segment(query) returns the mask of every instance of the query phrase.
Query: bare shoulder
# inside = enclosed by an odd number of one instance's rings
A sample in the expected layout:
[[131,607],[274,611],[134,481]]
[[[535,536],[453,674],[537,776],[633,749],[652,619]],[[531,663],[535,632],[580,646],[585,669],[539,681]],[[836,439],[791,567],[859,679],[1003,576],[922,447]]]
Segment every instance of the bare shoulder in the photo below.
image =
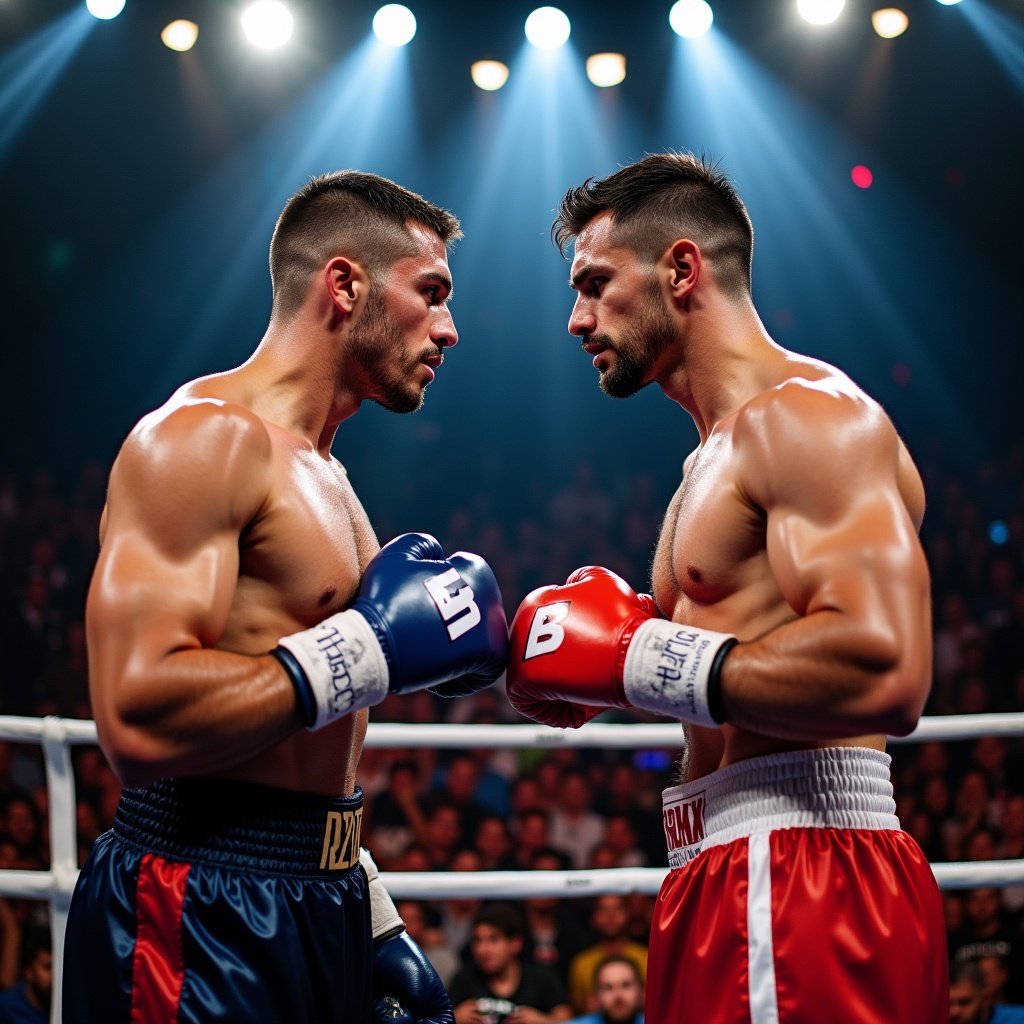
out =
[[170,517],[179,523],[183,509],[208,508],[212,515],[241,526],[251,518],[267,493],[273,447],[267,425],[251,411],[239,405],[211,398],[183,398],[177,395],[166,404],[142,418],[127,437],[112,467],[108,494],[107,525],[113,524],[119,512],[145,510],[147,515],[163,519]]
[[837,370],[811,376],[795,375],[758,394],[737,413],[736,430],[745,436],[770,437],[780,433],[790,441],[810,436],[813,441],[818,430],[842,427],[844,431],[855,430],[857,441],[876,434],[896,435],[889,418],[879,404],[844,374]]
[[918,474],[889,416],[880,405],[840,370],[813,362],[807,364],[807,373],[800,372],[758,395],[737,413],[732,433],[752,488],[761,493],[762,503],[783,499],[787,490],[812,485],[815,490],[842,496],[852,487],[897,488],[913,518],[918,519],[923,511],[923,491]]

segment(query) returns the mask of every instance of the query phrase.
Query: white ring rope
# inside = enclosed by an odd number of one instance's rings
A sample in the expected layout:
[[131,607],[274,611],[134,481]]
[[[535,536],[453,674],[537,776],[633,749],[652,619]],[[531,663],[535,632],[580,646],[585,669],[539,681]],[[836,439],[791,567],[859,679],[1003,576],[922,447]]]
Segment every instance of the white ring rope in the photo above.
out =
[[[540,725],[498,724],[477,725],[463,724],[419,724],[370,722],[365,741],[365,747],[390,748],[420,747],[454,749],[476,747],[519,749],[526,747],[571,747],[613,749],[680,747],[684,741],[679,723],[632,724],[592,722],[579,729],[556,729]],[[1008,737],[1024,736],[1024,712],[936,716],[922,718],[914,731],[904,737],[887,737],[889,744],[968,740],[988,735]],[[96,723],[86,720],[47,717],[43,719],[0,715],[0,739],[18,742],[39,742],[47,722],[57,723],[68,743],[74,745],[97,743]]]
[[[0,896],[50,900],[54,958],[54,975],[51,1020],[59,1023],[63,941],[71,895],[78,876],[74,781],[69,746],[97,743],[95,722],[49,716],[42,719],[0,715],[0,741],[41,743],[44,758],[48,795],[51,866],[48,870],[0,870]],[[382,748],[560,748],[641,749],[682,747],[684,735],[678,723],[616,724],[593,722],[576,731],[535,725],[485,725],[370,723],[364,746]],[[594,896],[600,894],[657,894],[667,867],[548,871],[470,872],[387,872],[380,875],[395,899],[466,899]],[[1016,713],[925,717],[907,737],[889,737],[892,744],[966,740],[988,735],[1011,737],[1024,735],[1024,712]],[[1024,884],[1024,861],[1016,860],[937,863],[931,866],[941,889],[961,889]]]

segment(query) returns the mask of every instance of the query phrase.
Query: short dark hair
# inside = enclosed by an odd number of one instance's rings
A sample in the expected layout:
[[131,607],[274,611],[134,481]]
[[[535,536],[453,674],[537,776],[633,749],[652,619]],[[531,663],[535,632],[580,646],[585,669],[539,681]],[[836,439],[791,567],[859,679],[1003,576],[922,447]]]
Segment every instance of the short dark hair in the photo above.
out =
[[21,955],[23,970],[33,965],[39,955],[46,953],[52,953],[52,939],[50,927],[44,924],[31,923],[26,925],[23,933]]
[[750,293],[753,230],[749,215],[732,182],[704,157],[680,150],[648,155],[602,179],[589,178],[578,187],[570,188],[559,204],[558,213],[550,232],[563,257],[571,243],[593,218],[605,212],[611,212],[614,244],[628,247],[640,257],[654,261],[677,237],[690,237],[712,261],[716,279],[725,293],[737,295]]
[[490,926],[503,934],[506,938],[513,939],[523,937],[525,930],[525,922],[519,909],[513,903],[497,901],[484,904],[476,914],[473,920],[473,928],[482,925]]
[[977,960],[967,960],[958,962],[954,959],[949,964],[949,977],[951,985],[966,983],[980,991],[985,988],[985,979]]
[[447,246],[462,236],[459,221],[452,213],[425,200],[421,196],[379,175],[353,170],[342,170],[313,177],[288,200],[277,220],[270,246],[270,267],[273,290],[273,314],[282,316],[293,312],[302,304],[312,276],[333,255],[347,255],[363,263],[371,277],[378,277],[398,259],[415,251],[407,224],[412,220],[434,231]]

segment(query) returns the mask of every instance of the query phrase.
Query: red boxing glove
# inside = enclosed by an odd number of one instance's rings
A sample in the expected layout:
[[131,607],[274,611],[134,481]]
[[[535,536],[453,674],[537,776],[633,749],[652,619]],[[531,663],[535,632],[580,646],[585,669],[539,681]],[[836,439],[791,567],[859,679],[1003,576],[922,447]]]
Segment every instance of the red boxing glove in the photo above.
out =
[[636,594],[620,577],[605,568],[587,567],[575,571],[562,586],[552,586],[533,591],[522,603],[512,624],[506,685],[509,701],[522,715],[552,727],[579,727],[606,708],[634,706],[709,727],[724,721],[720,683],[721,664],[736,642],[736,637],[662,619],[651,596]]
[[578,728],[608,707],[631,707],[622,688],[624,657],[635,630],[641,623],[657,615],[657,607],[648,595],[637,595],[622,578],[604,568],[589,566],[574,571],[563,586],[548,586],[533,591],[523,601],[512,623],[506,685],[509,701],[522,715],[549,726]]

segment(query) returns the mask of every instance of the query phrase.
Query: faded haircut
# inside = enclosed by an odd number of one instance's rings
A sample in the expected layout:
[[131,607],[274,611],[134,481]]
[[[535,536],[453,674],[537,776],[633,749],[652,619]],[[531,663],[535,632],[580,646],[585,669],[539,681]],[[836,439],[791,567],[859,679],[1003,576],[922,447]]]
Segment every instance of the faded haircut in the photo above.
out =
[[602,179],[589,178],[579,186],[569,189],[561,201],[551,231],[552,238],[564,257],[570,244],[593,218],[608,211],[612,218],[611,243],[632,250],[639,258],[653,262],[677,239],[686,237],[697,243],[712,263],[716,280],[723,291],[736,297],[750,292],[753,231],[749,215],[733,184],[710,162],[689,152],[670,151],[648,155]]
[[353,170],[343,170],[313,177],[288,200],[277,221],[270,244],[270,268],[273,291],[273,315],[290,315],[301,305],[314,274],[334,255],[343,255],[361,263],[376,283],[397,259],[416,253],[408,222],[413,221],[435,232],[447,246],[462,236],[458,219],[451,212],[432,204],[419,195],[379,175]]

